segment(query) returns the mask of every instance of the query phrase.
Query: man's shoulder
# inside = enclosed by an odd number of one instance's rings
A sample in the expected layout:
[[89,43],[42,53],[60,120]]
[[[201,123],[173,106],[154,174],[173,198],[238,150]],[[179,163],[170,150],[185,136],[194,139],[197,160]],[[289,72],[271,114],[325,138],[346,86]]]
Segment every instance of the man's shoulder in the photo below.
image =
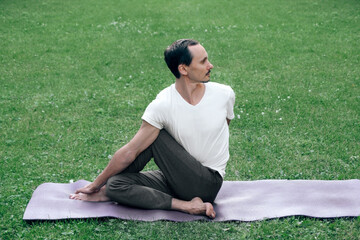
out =
[[172,91],[173,85],[173,84],[167,87],[162,90],[157,94],[156,99],[162,99],[170,97]]
[[151,105],[155,105],[159,107],[163,107],[167,105],[168,105],[170,98],[171,100],[172,85],[169,86],[159,92],[156,97],[150,104]]
[[209,82],[207,83],[209,87],[209,88],[215,91],[219,92],[223,92],[228,94],[233,91],[231,87],[227,85],[215,82]]

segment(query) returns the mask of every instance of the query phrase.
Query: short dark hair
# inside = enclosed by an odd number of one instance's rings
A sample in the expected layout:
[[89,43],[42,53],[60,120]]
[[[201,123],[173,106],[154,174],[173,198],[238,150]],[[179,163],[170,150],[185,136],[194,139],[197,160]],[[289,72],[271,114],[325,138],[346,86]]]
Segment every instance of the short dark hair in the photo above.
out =
[[191,64],[192,58],[193,57],[190,52],[188,48],[190,46],[198,45],[199,43],[198,41],[191,39],[180,39],[171,44],[164,52],[164,58],[167,65],[176,78],[180,78],[180,72],[178,71],[178,67],[180,64],[184,64],[188,66]]

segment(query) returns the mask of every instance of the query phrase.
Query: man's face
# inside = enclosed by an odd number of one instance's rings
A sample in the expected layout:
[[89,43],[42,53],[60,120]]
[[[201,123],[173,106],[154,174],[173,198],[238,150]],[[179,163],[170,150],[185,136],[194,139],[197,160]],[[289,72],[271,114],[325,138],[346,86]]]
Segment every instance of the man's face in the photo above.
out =
[[198,44],[199,45],[189,46],[188,48],[193,57],[192,61],[189,66],[186,67],[187,71],[187,74],[188,78],[194,82],[202,82],[204,83],[210,81],[210,72],[213,67],[213,65],[209,62],[208,57],[208,55],[205,49],[202,45]]

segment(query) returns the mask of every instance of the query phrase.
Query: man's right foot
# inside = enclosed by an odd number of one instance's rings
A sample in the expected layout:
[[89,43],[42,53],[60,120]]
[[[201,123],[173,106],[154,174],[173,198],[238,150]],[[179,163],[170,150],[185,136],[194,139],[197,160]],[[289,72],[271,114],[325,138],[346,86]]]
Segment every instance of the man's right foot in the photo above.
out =
[[201,198],[197,197],[196,197],[189,201],[184,201],[173,198],[172,203],[172,209],[177,210],[179,210],[190,214],[199,215],[204,215],[212,219],[216,218],[216,213],[213,208],[212,204],[208,202],[203,202]]

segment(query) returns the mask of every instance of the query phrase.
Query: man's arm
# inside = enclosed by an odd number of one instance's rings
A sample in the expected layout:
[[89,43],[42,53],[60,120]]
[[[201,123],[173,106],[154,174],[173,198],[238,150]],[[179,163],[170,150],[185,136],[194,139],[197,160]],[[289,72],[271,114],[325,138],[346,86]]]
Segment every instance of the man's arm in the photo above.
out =
[[101,174],[99,174],[95,181],[84,187],[77,190],[76,193],[86,193],[88,194],[96,192],[103,186],[110,177],[124,170],[135,160],[137,156],[147,148],[155,141],[159,134],[160,130],[155,127],[144,121],[136,134],[131,141],[118,150],[116,152],[106,167]]

